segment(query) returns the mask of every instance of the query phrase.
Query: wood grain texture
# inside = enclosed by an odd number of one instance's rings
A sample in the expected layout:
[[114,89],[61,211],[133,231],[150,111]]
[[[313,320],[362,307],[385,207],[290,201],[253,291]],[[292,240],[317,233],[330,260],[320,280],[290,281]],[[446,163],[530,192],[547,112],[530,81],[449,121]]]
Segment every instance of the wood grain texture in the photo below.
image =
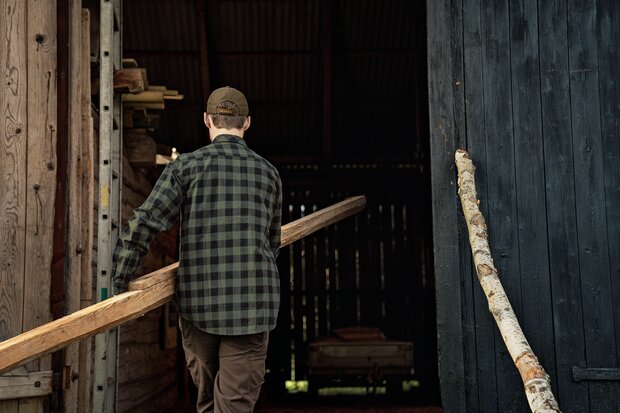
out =
[[456,151],[455,160],[458,172],[458,192],[463,207],[464,217],[467,223],[471,249],[479,282],[483,289],[489,305],[489,310],[495,320],[507,349],[521,377],[531,411],[535,413],[541,412],[561,412],[552,392],[549,377],[533,352],[524,334],[501,282],[489,246],[489,235],[484,217],[479,210],[475,179],[475,167],[467,151],[460,149]]
[[[483,82],[485,131],[487,157],[485,166],[488,210],[487,222],[494,235],[490,240],[491,248],[494,252],[499,273],[504,275],[503,281],[504,287],[518,318],[522,315],[520,268],[517,232],[518,219],[516,198],[514,146],[511,89],[510,35],[509,26],[509,9],[507,0],[496,1],[481,0],[481,26],[484,81]],[[501,337],[496,330],[495,342],[497,389],[497,411],[508,412],[521,412],[527,410],[527,403],[521,389],[519,376],[512,366],[512,362],[503,345]]]
[[[572,135],[573,154],[575,175],[576,212],[583,311],[586,363],[589,368],[608,368],[617,366],[614,324],[608,321],[614,310],[610,272],[608,226],[605,205],[605,181],[603,165],[603,152],[601,138],[598,56],[596,25],[596,1],[574,1],[568,5],[568,31]],[[590,410],[597,412],[613,412],[616,406],[620,405],[620,395],[614,383],[604,382],[589,382]]]
[[[620,37],[620,3],[612,1],[599,1],[597,5],[597,28],[598,50],[599,80],[599,93],[601,116],[601,141],[603,153],[603,166],[604,172],[610,271],[612,291],[615,328],[616,356],[616,367],[620,367],[620,141],[618,132],[620,127],[620,54],[617,41]],[[614,393],[620,393],[620,383],[616,381]]]
[[41,397],[52,393],[52,371],[35,372],[29,373],[26,370],[25,374],[17,374],[13,375],[9,374],[0,376],[0,400],[14,399],[32,397]]
[[462,299],[459,276],[459,240],[454,228],[458,228],[457,204],[453,162],[456,146],[463,138],[464,128],[462,115],[464,110],[464,98],[462,89],[456,83],[463,80],[462,40],[463,20],[459,12],[462,8],[461,1],[440,0],[427,2],[427,25],[429,29],[427,45],[428,82],[430,134],[431,172],[433,199],[433,243],[436,247],[434,256],[436,291],[439,373],[441,380],[441,394],[445,413],[466,411],[464,379],[462,320]]
[[571,117],[568,68],[567,12],[566,3],[561,1],[539,2],[539,33],[542,121],[544,145],[544,167],[546,190],[550,275],[553,299],[554,333],[557,373],[558,398],[565,412],[586,412],[589,406],[588,383],[577,384],[573,381],[570,373],[573,365],[585,366],[584,338],[578,253],[578,240],[575,207],[573,152],[571,141],[567,138],[571,135]]
[[0,363],[0,372],[6,371],[26,362],[33,360],[85,338],[120,324],[125,321],[134,319],[172,299],[174,292],[174,278],[169,279],[139,291],[132,291],[120,294],[64,317],[56,320],[0,343],[0,352],[2,356]]
[[[488,349],[495,347],[494,322],[488,315],[487,303],[483,292],[476,283],[470,254],[461,254],[459,263],[463,275],[463,292],[465,303],[463,313],[464,354],[466,369],[465,383],[467,395],[467,411],[492,411],[496,409],[495,390],[497,386],[495,371],[495,357],[488,357]],[[486,163],[487,159],[484,109],[484,97],[483,88],[474,85],[484,85],[484,74],[482,58],[481,7],[480,0],[472,0],[463,3],[464,49],[464,74],[467,146],[468,150],[478,161],[478,183],[477,188],[483,214],[488,216]],[[458,227],[460,251],[467,251],[469,247],[465,220],[459,219]],[[493,389],[490,392],[484,389]]]
[[[68,105],[68,129],[67,204],[68,212],[67,217],[65,265],[64,289],[65,295],[65,314],[71,314],[81,309],[81,252],[83,243],[82,236],[82,210],[83,190],[81,173],[83,169],[82,156],[83,103],[82,52],[82,0],[70,0],[68,13],[69,17],[68,26],[69,52]],[[65,348],[65,370],[69,375],[69,386],[63,391],[64,406],[67,411],[78,411],[78,384],[75,377],[79,377],[79,343],[73,343]]]
[[[56,0],[44,1],[28,0],[27,5],[28,32],[27,36],[28,54],[28,141],[27,145],[28,163],[26,178],[27,201],[26,216],[26,239],[25,252],[27,256],[25,268],[24,285],[37,287],[24,290],[24,314],[23,329],[26,331],[43,324],[51,319],[49,304],[51,275],[50,270],[52,249],[54,206],[56,183],[56,124],[57,120],[56,81],[56,51]],[[49,370],[51,365],[48,357],[35,362],[32,370]]]
[[[82,107],[81,134],[81,183],[83,195],[81,201],[81,241],[80,268],[81,275],[80,308],[84,308],[92,304],[92,294],[93,274],[92,268],[94,221],[94,140],[93,119],[91,113],[91,97],[90,80],[91,76],[90,63],[90,13],[88,9],[82,9],[81,14],[81,103]],[[87,339],[79,342],[78,399],[78,412],[91,411],[92,365],[92,339]]]
[[[175,286],[175,275],[178,262],[131,282],[130,291],[123,293],[54,321],[0,343],[0,372],[6,371],[59,349],[102,331],[109,329],[128,320],[136,318],[173,298]],[[353,197],[282,227],[283,246],[299,239],[299,233],[309,234],[314,232],[298,225],[299,221],[303,221],[315,231],[340,219],[349,216],[365,206],[365,196]]]
[[[25,254],[26,196],[26,173],[27,161],[26,157],[28,128],[27,121],[27,48],[26,3],[20,0],[2,0],[2,18],[9,23],[1,26],[0,64],[5,70],[5,86],[0,94],[0,128],[2,135],[0,146],[0,210],[1,217],[0,226],[0,342],[22,332]],[[0,406],[7,411],[11,411],[14,407],[9,407],[9,403]]]
[[[541,111],[539,62],[538,13],[537,0],[514,0],[510,2],[511,82],[513,108],[515,176],[515,184],[518,225],[517,233],[523,312],[520,319],[524,332],[542,365],[551,377],[556,378],[556,364],[554,348],[552,298],[550,280],[547,232],[547,211],[545,187],[544,158]],[[557,384],[554,379],[551,383],[554,394],[557,394]]]

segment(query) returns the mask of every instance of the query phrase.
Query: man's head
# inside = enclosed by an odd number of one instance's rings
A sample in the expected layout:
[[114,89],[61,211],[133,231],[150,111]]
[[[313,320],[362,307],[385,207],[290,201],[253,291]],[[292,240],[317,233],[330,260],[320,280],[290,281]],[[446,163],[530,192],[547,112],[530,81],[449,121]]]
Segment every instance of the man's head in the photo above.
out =
[[211,140],[221,134],[232,134],[243,138],[244,131],[250,127],[250,120],[248,104],[246,99],[242,92],[229,86],[214,90],[209,97],[205,114],[204,115],[204,121],[209,130]]

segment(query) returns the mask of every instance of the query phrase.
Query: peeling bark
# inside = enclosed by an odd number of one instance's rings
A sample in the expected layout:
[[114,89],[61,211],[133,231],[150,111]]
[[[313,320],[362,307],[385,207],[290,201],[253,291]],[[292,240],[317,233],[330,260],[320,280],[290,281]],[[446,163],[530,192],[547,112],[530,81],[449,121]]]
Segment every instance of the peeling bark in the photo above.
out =
[[560,412],[559,406],[552,392],[549,377],[533,352],[520,326],[499,278],[491,256],[488,240],[487,228],[483,217],[479,209],[475,185],[475,168],[468,153],[464,150],[460,149],[455,152],[455,160],[458,171],[458,190],[468,228],[470,244],[479,281],[488,300],[489,308],[497,324],[503,339],[523,381],[525,391],[532,413],[555,413]]

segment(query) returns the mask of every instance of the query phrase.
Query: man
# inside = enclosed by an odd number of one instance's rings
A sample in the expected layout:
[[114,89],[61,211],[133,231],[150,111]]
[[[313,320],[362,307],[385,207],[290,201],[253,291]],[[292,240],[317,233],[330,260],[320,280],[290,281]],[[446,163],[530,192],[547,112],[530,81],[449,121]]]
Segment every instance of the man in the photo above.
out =
[[133,273],[157,232],[169,229],[180,215],[181,220],[180,263],[177,275],[175,299],[180,316],[179,320],[188,367],[198,388],[197,412],[237,413],[253,411],[264,379],[268,332],[275,327],[279,305],[279,277],[275,261],[280,244],[281,209],[282,195],[280,177],[275,167],[247,147],[243,137],[251,122],[246,97],[239,91],[229,86],[215,90],[209,97],[204,118],[212,143],[192,153],[180,155],[166,167],[151,193],[142,206],[136,209],[128,227],[119,238],[114,254],[114,292],[126,291],[128,277]]

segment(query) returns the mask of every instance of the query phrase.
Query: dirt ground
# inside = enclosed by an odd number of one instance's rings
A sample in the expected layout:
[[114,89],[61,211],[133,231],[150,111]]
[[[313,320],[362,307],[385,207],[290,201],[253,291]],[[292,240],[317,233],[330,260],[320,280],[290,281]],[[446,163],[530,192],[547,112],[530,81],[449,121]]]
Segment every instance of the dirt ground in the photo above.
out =
[[413,403],[404,400],[400,401],[395,401],[385,396],[369,397],[342,396],[338,397],[320,397],[317,399],[306,398],[296,399],[292,399],[270,403],[264,400],[260,400],[255,409],[255,413],[355,413],[359,412],[366,413],[442,413],[442,408],[433,406],[412,406]]
[[362,406],[352,407],[324,406],[317,406],[313,407],[301,406],[294,407],[286,406],[267,406],[256,410],[256,413],[355,413],[359,412],[370,413],[441,413],[442,409],[438,407],[399,407],[395,406],[375,407]]

